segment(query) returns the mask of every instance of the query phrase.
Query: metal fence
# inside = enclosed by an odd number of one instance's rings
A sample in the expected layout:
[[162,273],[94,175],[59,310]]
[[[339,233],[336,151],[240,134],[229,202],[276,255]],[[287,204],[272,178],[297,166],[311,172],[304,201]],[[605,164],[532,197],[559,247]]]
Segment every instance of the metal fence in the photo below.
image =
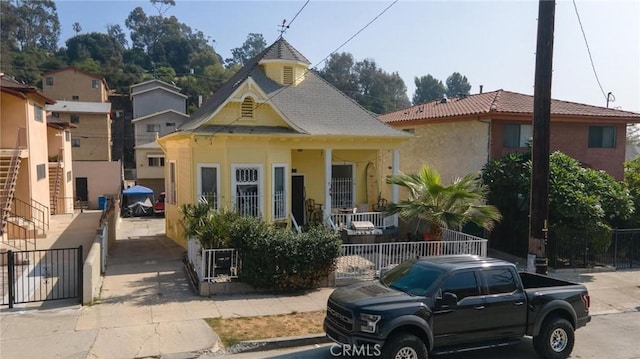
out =
[[383,268],[399,264],[409,259],[424,256],[449,255],[457,255],[466,254],[482,256],[486,256],[487,250],[487,239],[472,239],[470,240],[446,241],[395,242],[391,243],[365,244],[342,244],[341,254],[338,259],[335,273],[336,279],[373,279],[378,272]]
[[260,204],[260,198],[257,192],[244,192],[246,193],[238,194],[234,199],[235,207],[237,212],[242,216],[257,217],[261,217]]
[[[487,240],[462,233],[459,237],[464,239],[441,241],[402,242],[396,242],[372,244],[343,244],[337,263],[335,274],[336,279],[373,279],[380,269],[400,263],[409,259],[419,256],[449,255],[468,254],[482,256],[487,256]],[[217,278],[237,278],[241,268],[241,264],[238,251],[232,248],[222,249],[202,249],[197,239],[189,238],[188,243],[188,258],[193,266],[200,281],[213,281]],[[453,230],[450,235],[454,236]]]
[[11,309],[14,304],[76,298],[81,302],[82,288],[82,245],[77,248],[69,248],[26,251],[8,251],[0,255],[2,273],[0,287],[2,298],[1,305],[8,305]]
[[239,252],[235,249],[231,248],[223,249],[203,249],[197,240],[190,238],[188,241],[188,246],[187,250],[188,258],[192,265],[200,281],[209,282],[214,281],[218,278],[238,278],[238,274],[240,267],[240,263]]
[[582,268],[609,267],[619,269],[623,269],[640,268],[640,229],[619,229],[612,232],[610,243],[596,243],[583,233],[576,233],[565,236],[562,241],[550,239],[548,247],[549,265],[554,268]]

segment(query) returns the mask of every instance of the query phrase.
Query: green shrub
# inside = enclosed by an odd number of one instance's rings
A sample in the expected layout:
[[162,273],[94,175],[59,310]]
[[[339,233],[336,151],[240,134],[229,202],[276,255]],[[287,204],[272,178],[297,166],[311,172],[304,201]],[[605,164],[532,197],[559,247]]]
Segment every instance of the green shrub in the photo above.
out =
[[229,248],[231,245],[230,232],[234,222],[240,219],[240,215],[235,212],[225,209],[217,210],[213,209],[207,201],[204,199],[195,204],[186,204],[181,207],[187,235],[197,238],[203,249]]
[[308,232],[300,234],[284,229],[277,229],[255,218],[243,218],[234,222],[231,236],[233,246],[239,250],[242,264],[240,279],[247,283],[256,287],[267,288],[279,290],[294,290],[314,287],[333,271],[340,249],[341,241],[336,233],[327,229],[320,227],[313,228]]

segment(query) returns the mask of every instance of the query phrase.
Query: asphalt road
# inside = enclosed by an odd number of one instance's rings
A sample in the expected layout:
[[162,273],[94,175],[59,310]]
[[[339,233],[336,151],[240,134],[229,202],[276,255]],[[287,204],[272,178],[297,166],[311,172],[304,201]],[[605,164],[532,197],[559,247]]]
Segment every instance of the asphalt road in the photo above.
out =
[[[576,343],[571,358],[580,359],[600,359],[604,358],[627,359],[640,359],[640,312],[624,312],[626,313],[608,314],[593,316],[591,323],[576,332]],[[211,358],[248,359],[266,358],[277,359],[318,359],[349,358],[345,356],[338,356],[339,349],[328,344],[318,347],[304,347],[286,350],[279,350],[275,351],[212,356]],[[436,358],[446,359],[539,359],[532,346],[531,338],[524,338],[521,342],[513,346],[475,351],[463,354],[441,355]]]

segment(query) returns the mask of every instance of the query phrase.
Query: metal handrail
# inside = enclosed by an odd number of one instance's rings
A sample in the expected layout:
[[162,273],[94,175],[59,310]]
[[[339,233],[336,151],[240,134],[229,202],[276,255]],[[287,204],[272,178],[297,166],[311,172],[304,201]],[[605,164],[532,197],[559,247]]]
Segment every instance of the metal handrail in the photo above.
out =
[[[16,248],[20,250],[30,250],[28,245],[32,243],[33,247],[31,250],[36,250],[36,240],[35,238],[36,234],[32,233],[31,239],[29,236],[30,231],[27,227],[23,226],[11,221],[7,221],[7,232],[11,232],[15,237],[17,233],[19,238],[19,239],[15,240],[9,240],[9,234],[7,234],[7,241],[2,240],[7,245]],[[14,212],[0,209],[0,214],[4,217],[5,213],[7,216],[7,218],[12,217],[19,217]],[[20,239],[23,239],[24,239],[24,247],[15,245],[16,242],[22,243]],[[9,228],[13,228],[10,231]]]
[[46,227],[46,229],[49,229],[49,207],[33,199],[31,199],[31,205],[35,208],[40,210],[47,215],[42,217],[44,218],[43,223]]
[[45,225],[45,213],[42,209],[35,207],[29,203],[14,197],[13,200],[13,212],[12,212],[15,216],[20,217],[31,222],[35,225],[37,230],[42,230],[42,233],[45,233],[48,226]]

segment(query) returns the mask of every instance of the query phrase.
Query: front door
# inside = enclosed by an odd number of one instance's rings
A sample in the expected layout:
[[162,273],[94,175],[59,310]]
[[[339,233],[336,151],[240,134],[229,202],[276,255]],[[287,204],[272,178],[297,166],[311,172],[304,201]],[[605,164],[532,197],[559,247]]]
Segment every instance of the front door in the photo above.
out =
[[305,198],[304,177],[303,175],[292,175],[292,194],[291,198],[292,204],[292,213],[294,217],[297,224],[301,226],[305,223],[304,212],[305,212],[304,203]]
[[86,177],[77,177],[75,180],[75,199],[80,201],[84,201],[84,202],[88,201],[88,181]]

